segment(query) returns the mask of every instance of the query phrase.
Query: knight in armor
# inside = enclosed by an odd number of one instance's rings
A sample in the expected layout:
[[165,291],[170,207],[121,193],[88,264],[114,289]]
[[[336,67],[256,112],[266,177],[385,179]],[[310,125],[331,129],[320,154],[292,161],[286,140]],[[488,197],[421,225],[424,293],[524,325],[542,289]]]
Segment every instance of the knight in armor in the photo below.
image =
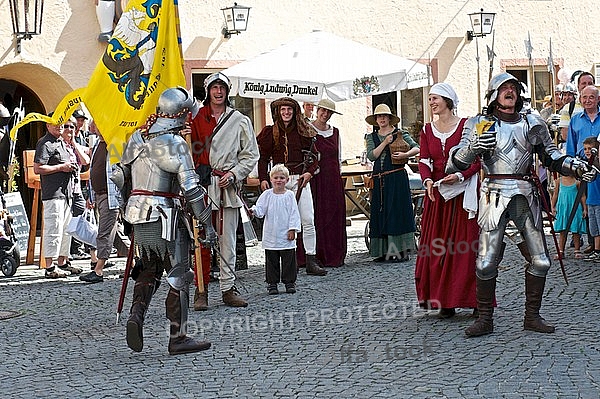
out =
[[486,96],[488,103],[485,113],[471,118],[466,122],[461,142],[451,150],[446,171],[450,173],[465,170],[480,156],[483,165],[484,179],[481,188],[478,222],[481,228],[476,266],[476,293],[479,317],[465,332],[468,337],[485,335],[493,332],[493,310],[498,266],[503,257],[505,246],[503,240],[507,223],[512,220],[523,238],[518,247],[528,262],[525,271],[525,289],[526,295],[524,329],[544,333],[552,333],[556,329],[539,315],[547,273],[550,267],[550,260],[544,237],[540,194],[535,183],[537,177],[533,174],[534,154],[538,155],[542,164],[553,171],[590,181],[595,178],[595,172],[588,164],[569,156],[564,156],[553,143],[546,124],[539,116],[529,113],[521,113],[523,102],[521,95],[522,86],[515,77],[506,72],[491,78]]
[[164,90],[158,101],[157,112],[149,117],[146,125],[136,131],[127,142],[121,161],[113,170],[112,180],[122,189],[130,180],[131,186],[124,214],[125,220],[133,225],[134,244],[140,253],[142,268],[131,273],[135,280],[132,309],[127,323],[127,344],[133,351],[140,352],[143,347],[143,322],[149,304],[160,283],[163,271],[167,272],[169,290],[166,300],[166,315],[170,322],[170,336],[168,348],[170,354],[190,353],[208,349],[210,342],[196,341],[186,335],[189,298],[189,285],[193,280],[193,274],[190,268],[190,247],[193,241],[190,225],[185,213],[189,209],[203,225],[206,238],[205,244],[214,245],[217,237],[211,222],[211,210],[205,201],[206,190],[200,185],[199,176],[195,173],[191,152],[180,132],[184,127],[188,114],[197,104],[185,88],[176,87]]

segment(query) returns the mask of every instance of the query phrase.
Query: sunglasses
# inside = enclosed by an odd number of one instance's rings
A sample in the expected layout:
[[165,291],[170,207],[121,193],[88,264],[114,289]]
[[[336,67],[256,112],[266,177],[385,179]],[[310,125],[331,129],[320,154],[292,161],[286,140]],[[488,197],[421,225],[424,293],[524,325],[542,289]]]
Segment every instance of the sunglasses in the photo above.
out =
[[75,129],[75,126],[73,125],[64,125],[62,126],[66,129]]

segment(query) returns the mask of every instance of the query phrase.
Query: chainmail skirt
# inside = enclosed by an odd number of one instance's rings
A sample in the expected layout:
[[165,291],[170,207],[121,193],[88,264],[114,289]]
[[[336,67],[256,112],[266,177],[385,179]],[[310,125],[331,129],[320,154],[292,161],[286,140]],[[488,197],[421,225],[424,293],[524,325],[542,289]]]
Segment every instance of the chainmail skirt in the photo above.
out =
[[175,240],[171,241],[168,241],[162,238],[162,227],[161,222],[159,219],[158,221],[134,225],[134,242],[138,249],[142,257],[148,260],[151,252],[153,252],[158,255],[158,257],[164,260],[168,259],[168,254],[175,254]]

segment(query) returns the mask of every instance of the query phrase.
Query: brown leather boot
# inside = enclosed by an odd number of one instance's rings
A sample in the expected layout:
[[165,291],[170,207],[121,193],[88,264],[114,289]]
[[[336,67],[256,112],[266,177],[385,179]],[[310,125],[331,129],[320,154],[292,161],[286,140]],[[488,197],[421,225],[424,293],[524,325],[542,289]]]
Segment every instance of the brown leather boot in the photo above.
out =
[[306,258],[306,273],[309,275],[323,276],[327,275],[328,271],[318,265],[316,258],[316,255],[308,255],[307,253]]
[[194,310],[197,311],[204,311],[208,310],[208,285],[204,285],[204,292],[201,293],[197,287],[196,288],[194,296]]
[[469,337],[474,337],[489,334],[493,332],[493,305],[495,294],[496,282],[496,278],[488,280],[482,280],[477,276],[476,283],[476,293],[479,315],[477,320],[469,327],[465,330],[465,334]]
[[[191,338],[186,335],[187,319],[188,293],[185,294],[170,287],[165,303],[166,309],[166,315],[170,322],[170,335],[168,347],[169,354],[173,355],[191,353],[209,349],[212,345],[207,341],[197,341]],[[185,304],[186,309],[182,312],[182,304]],[[182,303],[180,295],[185,295]]]
[[524,258],[525,258],[526,262],[530,264],[532,260],[528,247],[525,241],[521,241],[517,246],[520,252]]
[[222,299],[225,305],[232,307],[247,307],[248,303],[242,298],[239,292],[235,286],[230,289],[226,291],[222,292]]
[[547,322],[538,314],[541,307],[542,298],[546,279],[543,277],[538,277],[526,272],[525,290],[526,298],[525,307],[524,330],[534,331],[544,333],[555,333],[555,327]]
[[153,295],[155,287],[154,283],[144,282],[136,282],[134,286],[133,302],[126,327],[126,340],[129,347],[136,352],[141,352],[143,348],[143,325],[147,309]]
[[192,353],[208,349],[211,347],[211,343],[207,341],[197,341],[187,336],[178,336],[170,338],[168,346],[168,350],[170,355],[175,355],[179,354]]

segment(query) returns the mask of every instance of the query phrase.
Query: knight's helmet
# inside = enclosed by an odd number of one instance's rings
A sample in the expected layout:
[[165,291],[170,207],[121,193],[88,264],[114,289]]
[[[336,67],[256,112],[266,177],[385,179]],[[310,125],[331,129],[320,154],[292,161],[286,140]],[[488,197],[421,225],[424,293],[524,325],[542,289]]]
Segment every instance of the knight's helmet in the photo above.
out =
[[577,96],[578,92],[577,88],[574,83],[566,83],[563,87],[561,91],[561,93],[563,93],[567,92],[573,94],[576,98]]
[[210,98],[210,90],[211,86],[218,82],[223,84],[226,89],[226,104],[230,107],[229,97],[232,85],[230,79],[224,74],[220,72],[217,72],[210,75],[205,79],[204,84],[206,95],[205,93],[205,98],[203,102],[204,105],[208,105]]
[[195,100],[185,88],[179,86],[167,89],[160,95],[156,110],[157,117],[156,121],[150,128],[148,132],[153,133],[164,131],[171,131],[184,127],[188,114],[195,106]]
[[496,103],[498,91],[499,87],[506,82],[513,81],[516,87],[519,92],[515,108],[515,112],[519,112],[523,107],[523,98],[522,100],[523,85],[519,82],[517,78],[506,72],[504,72],[494,76],[494,77],[490,80],[486,94],[486,97],[488,101],[487,112],[489,115],[493,112],[496,107]]

